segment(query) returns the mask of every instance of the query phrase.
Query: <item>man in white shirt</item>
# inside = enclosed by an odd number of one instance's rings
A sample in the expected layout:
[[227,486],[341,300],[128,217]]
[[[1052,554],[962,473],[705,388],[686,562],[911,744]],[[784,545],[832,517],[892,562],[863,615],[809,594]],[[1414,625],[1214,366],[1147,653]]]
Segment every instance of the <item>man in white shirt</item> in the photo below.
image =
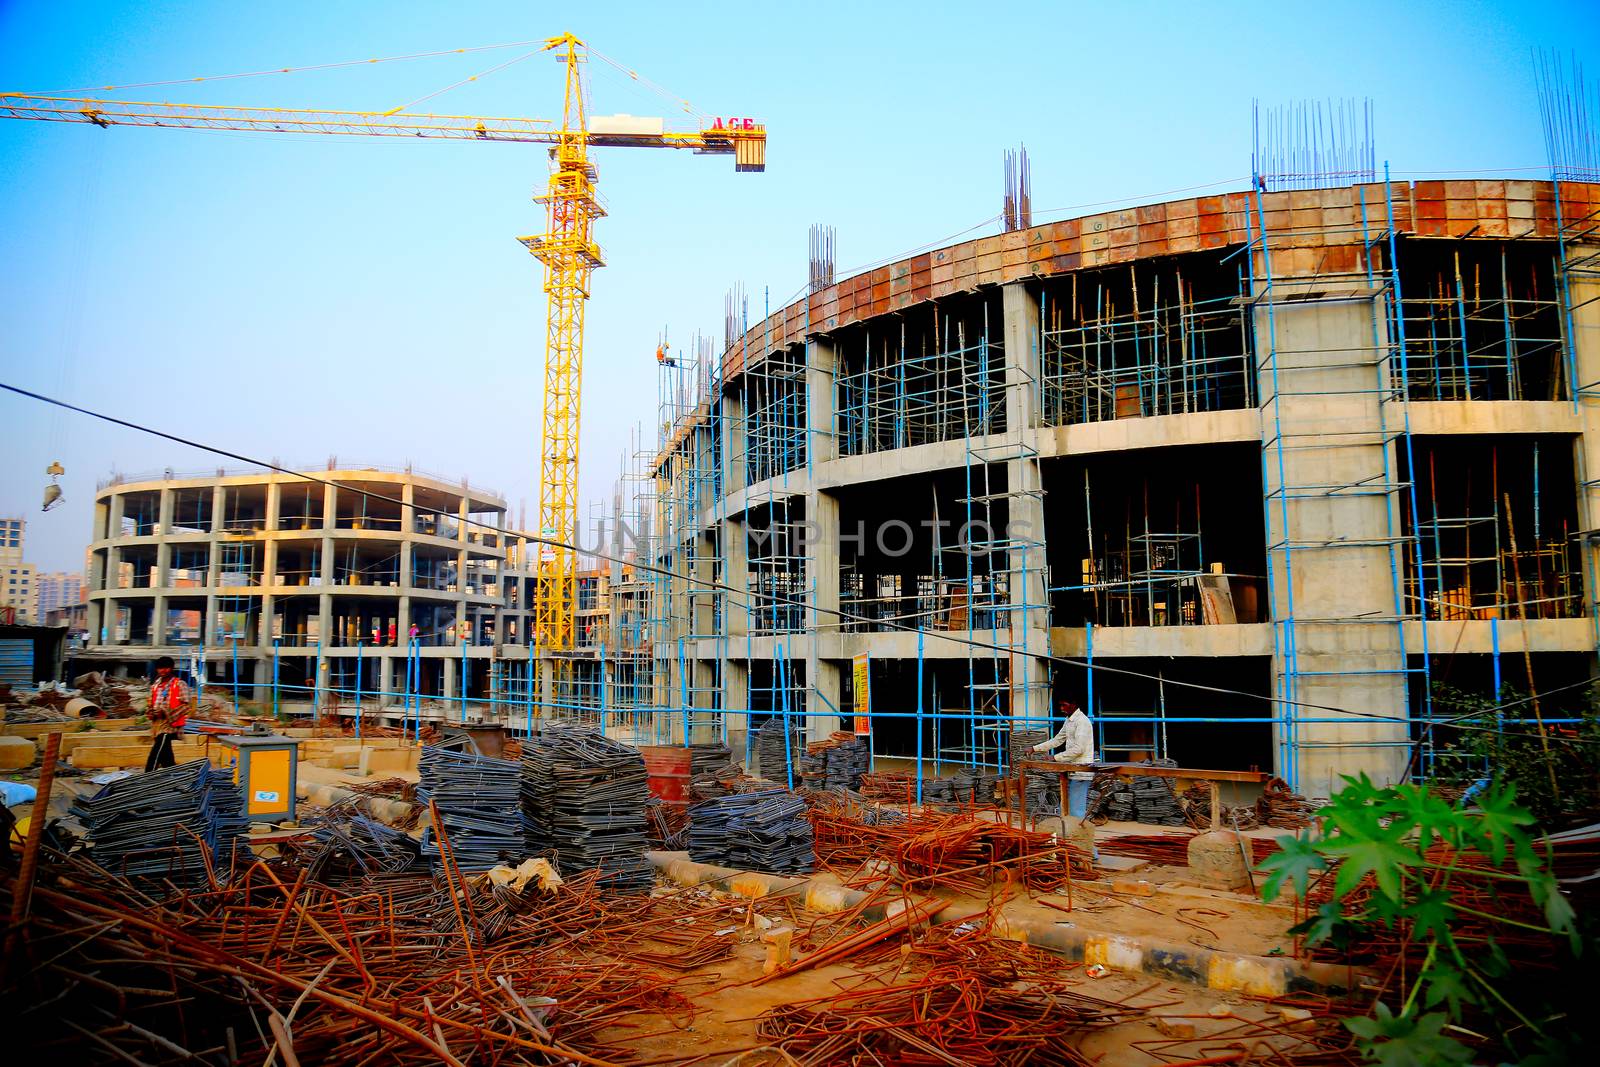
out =
[[[1058,702],[1058,710],[1065,720],[1061,728],[1051,739],[1034,746],[1035,751],[1043,753],[1061,749],[1053,758],[1055,762],[1089,765],[1095,762],[1092,722],[1084,711],[1068,700]],[[1072,775],[1069,783],[1068,808],[1070,814],[1081,818],[1086,815],[1088,792],[1093,775],[1086,770]]]

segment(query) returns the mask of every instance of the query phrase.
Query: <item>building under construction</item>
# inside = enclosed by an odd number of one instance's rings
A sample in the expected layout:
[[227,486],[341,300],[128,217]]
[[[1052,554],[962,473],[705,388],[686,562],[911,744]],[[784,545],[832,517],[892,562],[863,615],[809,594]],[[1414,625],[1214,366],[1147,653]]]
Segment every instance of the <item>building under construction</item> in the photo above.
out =
[[1025,167],[1008,178],[1007,232],[930,251],[838,281],[829,231],[814,232],[810,284],[801,299],[752,317],[741,292],[729,296],[726,337],[663,359],[658,429],[621,482],[614,507],[614,561],[601,614],[554,704],[613,712],[650,710],[643,729],[659,740],[728,738],[737,750],[766,719],[782,718],[814,740],[869,712],[874,756],[916,758],[930,775],[946,764],[1003,766],[1014,730],[1043,730],[1061,698],[1091,710],[1106,759],[1148,752],[1190,766],[1270,768],[1305,793],[1325,794],[1344,772],[1395,780],[1432,757],[1439,685],[1477,692],[1558,690],[1589,677],[1596,649],[1596,380],[1600,378],[1600,184],[1499,179],[1413,182],[1258,179],[1254,188],[1029,226]]

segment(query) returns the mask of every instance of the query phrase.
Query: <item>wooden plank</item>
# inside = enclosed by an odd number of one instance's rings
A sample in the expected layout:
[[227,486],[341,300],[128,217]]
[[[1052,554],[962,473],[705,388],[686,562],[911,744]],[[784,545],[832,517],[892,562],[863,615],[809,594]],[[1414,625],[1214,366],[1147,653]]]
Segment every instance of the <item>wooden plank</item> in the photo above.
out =
[[1028,760],[1022,762],[1022,769],[1061,775],[1086,771],[1096,773],[1110,772],[1130,777],[1158,777],[1223,782],[1262,783],[1273,777],[1270,772],[1202,769],[1160,766],[1143,763],[1134,764],[1118,763],[1071,764],[1052,761]]

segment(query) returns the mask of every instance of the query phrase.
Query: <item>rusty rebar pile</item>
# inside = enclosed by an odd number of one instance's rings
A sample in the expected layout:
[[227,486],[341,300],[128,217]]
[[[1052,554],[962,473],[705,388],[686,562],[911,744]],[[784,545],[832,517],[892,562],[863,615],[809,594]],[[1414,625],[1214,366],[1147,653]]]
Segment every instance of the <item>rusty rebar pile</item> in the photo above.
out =
[[1028,887],[1053,892],[1073,878],[1095,878],[1091,857],[1060,845],[1051,834],[1026,830],[977,818],[971,813],[948,814],[928,811],[909,815],[904,821],[867,823],[859,813],[836,807],[816,806],[809,812],[818,860],[837,870],[855,869],[874,860],[894,863],[902,877],[978,889],[987,885],[995,869],[1013,870]]
[[[15,1062],[65,1062],[212,1063],[555,1064],[604,1064],[631,1057],[625,1029],[638,1018],[686,1026],[695,1009],[671,980],[627,960],[621,932],[677,922],[681,915],[648,899],[602,895],[596,875],[580,877],[550,895],[531,883],[519,892],[482,878],[453,886],[446,877],[376,876],[341,890],[280,876],[262,861],[235,871],[230,882],[160,901],[82,858],[57,859],[41,868],[18,950],[9,957],[1,996],[22,1025],[13,1030]],[[576,951],[575,941],[610,954]]]
[[905,950],[892,944],[877,950],[884,979],[836,994],[774,1007],[762,1016],[757,1032],[806,1065],[849,1063],[1003,1065],[1044,1064],[1082,1065],[1090,1063],[1070,1046],[1070,1040],[1088,1030],[1136,1018],[1143,1012],[1077,992],[1066,982],[1069,966],[1037,949],[990,936],[986,931],[936,928]]

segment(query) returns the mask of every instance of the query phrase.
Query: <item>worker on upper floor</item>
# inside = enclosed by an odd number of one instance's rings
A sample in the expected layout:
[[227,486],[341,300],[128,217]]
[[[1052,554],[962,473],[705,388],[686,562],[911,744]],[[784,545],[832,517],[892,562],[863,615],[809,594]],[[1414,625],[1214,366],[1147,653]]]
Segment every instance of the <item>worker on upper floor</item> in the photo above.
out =
[[181,679],[175,674],[175,663],[171,657],[163,656],[155,661],[156,676],[151,687],[148,706],[148,714],[155,736],[145,766],[146,773],[160,768],[171,767],[175,762],[172,746],[175,738],[181,737],[185,730],[190,702],[188,691]]
[[[1084,711],[1068,700],[1058,702],[1058,711],[1065,720],[1059,731],[1050,739],[1034,746],[1034,751],[1043,753],[1061,749],[1053,758],[1058,763],[1080,764],[1086,766],[1095,762],[1092,722]],[[1086,770],[1072,774],[1068,787],[1068,813],[1081,819],[1087,814],[1088,795],[1093,775]]]

